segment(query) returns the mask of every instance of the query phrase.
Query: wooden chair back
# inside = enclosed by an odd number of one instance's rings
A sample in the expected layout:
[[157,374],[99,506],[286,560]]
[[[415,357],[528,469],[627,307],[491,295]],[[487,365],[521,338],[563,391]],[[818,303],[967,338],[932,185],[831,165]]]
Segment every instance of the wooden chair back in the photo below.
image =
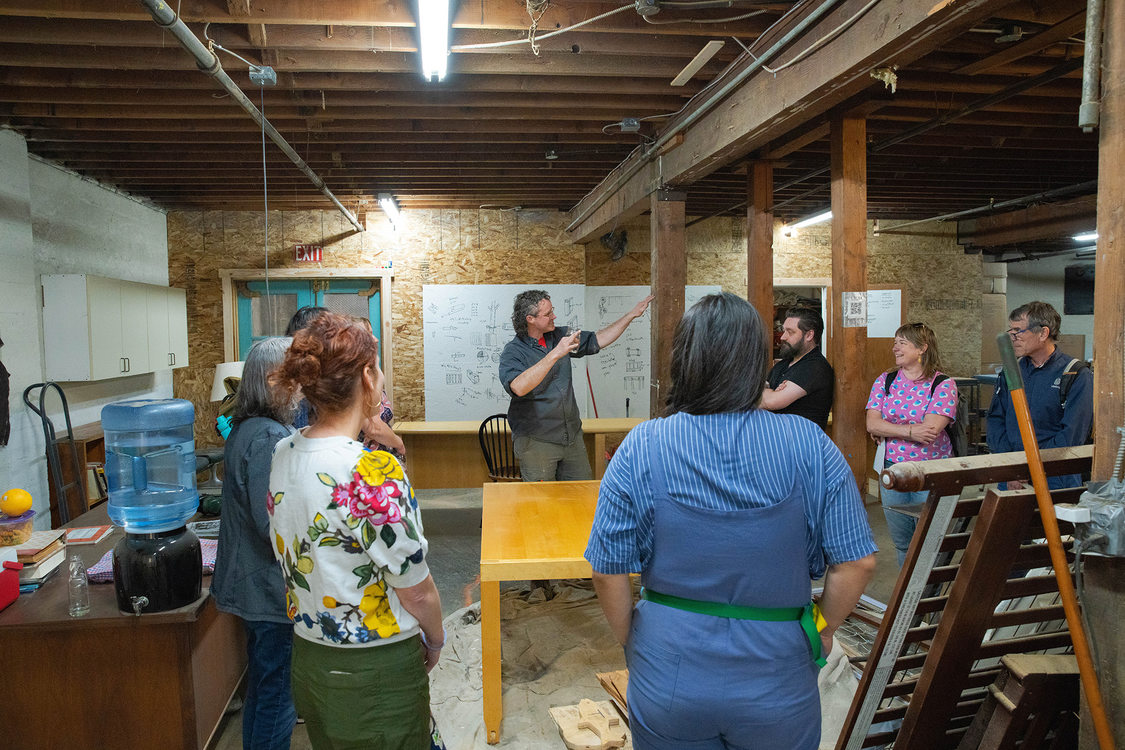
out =
[[489,476],[492,481],[521,481],[520,469],[514,453],[512,438],[506,415],[501,413],[490,416],[482,422],[478,431],[478,438],[487,467]]

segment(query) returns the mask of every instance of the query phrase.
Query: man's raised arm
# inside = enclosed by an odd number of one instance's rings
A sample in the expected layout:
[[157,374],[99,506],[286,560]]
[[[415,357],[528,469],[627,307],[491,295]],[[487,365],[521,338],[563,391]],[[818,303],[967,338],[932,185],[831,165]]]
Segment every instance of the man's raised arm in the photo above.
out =
[[632,321],[644,314],[654,297],[650,294],[636,305],[620,319],[597,332],[596,338],[600,349],[611,344],[619,338]]

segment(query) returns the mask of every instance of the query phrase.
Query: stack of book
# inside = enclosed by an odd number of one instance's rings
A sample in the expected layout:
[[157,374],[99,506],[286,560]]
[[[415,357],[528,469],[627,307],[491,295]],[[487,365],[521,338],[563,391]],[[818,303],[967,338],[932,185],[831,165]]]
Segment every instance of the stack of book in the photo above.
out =
[[19,575],[20,591],[26,591],[30,587],[38,587],[60,567],[66,556],[65,541],[65,530],[61,529],[34,531],[30,538],[17,548],[17,560],[24,566]]

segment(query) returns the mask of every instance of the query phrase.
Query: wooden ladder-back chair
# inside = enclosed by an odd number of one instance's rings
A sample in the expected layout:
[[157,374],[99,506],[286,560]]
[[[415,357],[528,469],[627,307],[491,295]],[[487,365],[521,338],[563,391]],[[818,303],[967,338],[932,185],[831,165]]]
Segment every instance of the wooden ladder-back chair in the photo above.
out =
[[488,470],[489,476],[493,481],[521,481],[520,470],[514,454],[512,438],[506,415],[502,413],[490,416],[482,422],[478,431],[478,438]]

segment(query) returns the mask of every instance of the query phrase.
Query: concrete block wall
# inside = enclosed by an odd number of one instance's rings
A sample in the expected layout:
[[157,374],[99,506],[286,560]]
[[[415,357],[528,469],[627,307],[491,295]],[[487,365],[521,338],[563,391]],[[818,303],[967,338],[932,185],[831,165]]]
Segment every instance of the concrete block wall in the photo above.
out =
[[[168,281],[167,231],[164,213],[83,178],[29,156],[24,139],[12,131],[0,130],[0,287],[0,360],[10,373],[8,403],[12,430],[7,446],[0,446],[0,493],[16,486],[30,491],[33,497],[37,528],[49,527],[49,501],[44,439],[40,419],[24,405],[21,395],[27,386],[45,381],[39,277],[49,273],[84,273],[164,285]],[[132,376],[90,383],[61,383],[69,403],[72,424],[76,426],[99,420],[102,405],[123,399],[149,397],[166,398],[172,396],[172,376],[167,373]],[[57,429],[63,426],[58,403],[52,396],[47,405]]]

